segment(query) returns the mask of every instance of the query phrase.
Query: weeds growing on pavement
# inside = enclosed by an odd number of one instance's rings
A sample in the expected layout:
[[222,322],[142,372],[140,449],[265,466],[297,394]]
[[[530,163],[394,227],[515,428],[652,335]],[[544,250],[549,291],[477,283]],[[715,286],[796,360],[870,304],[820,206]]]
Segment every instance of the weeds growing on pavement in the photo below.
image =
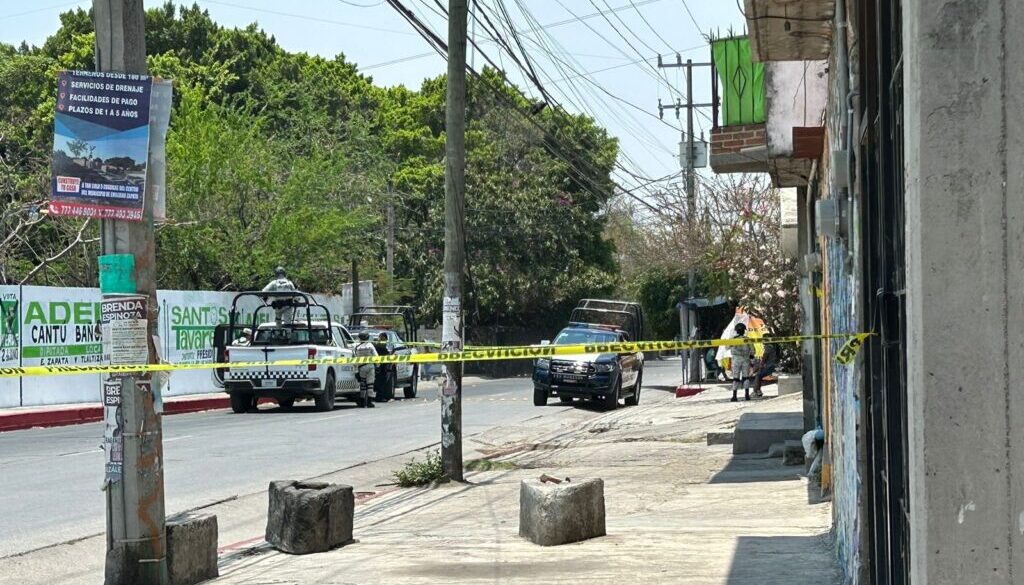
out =
[[393,477],[400,487],[414,487],[427,485],[443,478],[443,470],[441,458],[439,451],[435,450],[427,453],[425,460],[420,462],[413,458],[401,469],[393,473]]

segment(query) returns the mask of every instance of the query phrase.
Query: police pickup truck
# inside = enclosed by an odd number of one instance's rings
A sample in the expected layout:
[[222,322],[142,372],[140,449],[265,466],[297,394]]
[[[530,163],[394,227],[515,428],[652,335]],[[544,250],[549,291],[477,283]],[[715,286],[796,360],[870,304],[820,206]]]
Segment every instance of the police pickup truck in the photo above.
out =
[[[575,355],[562,355],[538,359],[535,363],[533,375],[535,406],[546,406],[549,397],[557,396],[563,404],[570,404],[576,398],[593,400],[607,410],[617,409],[620,399],[624,399],[626,405],[638,405],[642,384],[644,357],[641,352],[619,354],[613,353],[591,353]],[[569,323],[554,339],[554,345],[598,344],[637,341],[643,330],[643,314],[639,304],[620,301],[584,299],[573,312]]]
[[[305,292],[248,292],[237,295],[233,301],[228,324],[219,326],[214,338],[218,362],[239,365],[229,367],[219,373],[224,389],[229,394],[232,411],[240,414],[254,409],[260,397],[274,398],[282,408],[291,409],[296,400],[313,398],[317,411],[332,411],[338,396],[358,397],[359,389],[354,365],[274,365],[277,361],[321,359],[353,356],[353,340],[346,328],[332,321],[329,310]],[[262,302],[247,321],[252,334],[226,342],[239,328],[239,300],[254,296]]]

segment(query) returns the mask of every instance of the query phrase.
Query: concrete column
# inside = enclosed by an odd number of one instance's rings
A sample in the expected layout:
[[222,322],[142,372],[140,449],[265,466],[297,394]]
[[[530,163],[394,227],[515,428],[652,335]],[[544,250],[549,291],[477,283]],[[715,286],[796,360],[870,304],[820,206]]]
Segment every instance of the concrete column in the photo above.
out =
[[912,582],[916,585],[959,584],[1007,585],[1024,582],[1024,394],[1024,94],[1024,4],[1017,0],[904,0],[904,37],[906,192],[908,373]]

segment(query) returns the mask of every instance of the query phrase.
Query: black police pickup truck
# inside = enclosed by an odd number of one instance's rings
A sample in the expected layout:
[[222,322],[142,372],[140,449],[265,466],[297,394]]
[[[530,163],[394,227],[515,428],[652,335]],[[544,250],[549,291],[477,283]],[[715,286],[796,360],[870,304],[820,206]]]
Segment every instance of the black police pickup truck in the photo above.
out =
[[[535,406],[544,406],[550,396],[557,396],[562,403],[571,403],[574,398],[589,399],[599,403],[606,410],[615,409],[622,398],[626,405],[638,405],[642,384],[644,357],[641,352],[623,354],[601,353],[556,356],[538,359],[535,363],[533,375]],[[643,314],[639,304],[619,301],[584,299],[573,312],[569,324],[553,340],[554,345],[594,344],[637,341],[643,332]]]

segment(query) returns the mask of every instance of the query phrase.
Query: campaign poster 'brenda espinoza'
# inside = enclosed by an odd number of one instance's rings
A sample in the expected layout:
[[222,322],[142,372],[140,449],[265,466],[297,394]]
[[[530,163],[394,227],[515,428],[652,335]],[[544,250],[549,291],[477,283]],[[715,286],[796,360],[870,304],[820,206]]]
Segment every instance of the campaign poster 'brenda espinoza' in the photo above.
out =
[[150,76],[111,72],[63,71],[58,74],[53,156],[51,165],[52,191],[49,209],[51,214],[106,219],[142,221],[143,213],[149,143],[150,101],[153,80]]

